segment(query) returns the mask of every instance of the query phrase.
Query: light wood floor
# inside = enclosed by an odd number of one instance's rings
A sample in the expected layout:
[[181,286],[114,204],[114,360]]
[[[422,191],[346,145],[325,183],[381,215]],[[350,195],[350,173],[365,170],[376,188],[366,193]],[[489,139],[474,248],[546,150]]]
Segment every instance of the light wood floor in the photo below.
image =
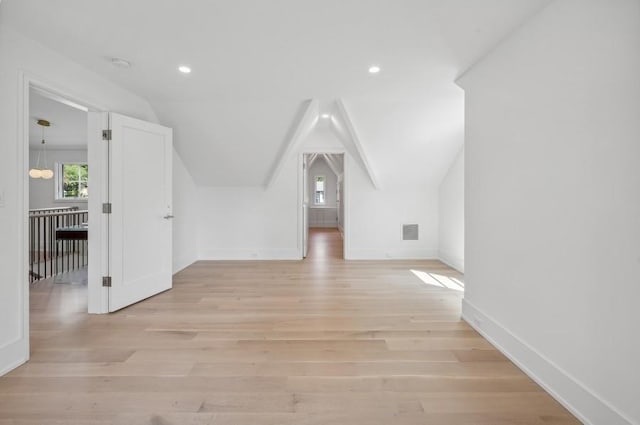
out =
[[455,289],[463,277],[437,261],[396,261],[346,262],[340,259],[341,240],[336,230],[312,231],[312,244],[308,260],[295,262],[198,262],[175,276],[174,289],[112,315],[87,316],[83,285],[37,284],[31,293],[32,361],[0,379],[0,425],[102,425],[106,424],[193,425],[350,425],[435,424],[439,425],[574,424],[580,423],[459,318],[462,293]]

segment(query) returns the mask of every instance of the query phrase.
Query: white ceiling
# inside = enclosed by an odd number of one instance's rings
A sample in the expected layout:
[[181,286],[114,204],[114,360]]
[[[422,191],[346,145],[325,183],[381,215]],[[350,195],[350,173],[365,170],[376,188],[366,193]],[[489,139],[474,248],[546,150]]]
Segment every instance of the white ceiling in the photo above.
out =
[[36,123],[40,119],[44,119],[50,122],[50,126],[45,128],[45,138],[47,147],[56,148],[63,148],[86,149],[87,145],[87,113],[43,96],[32,90],[30,94],[29,109],[29,140],[30,146],[39,146],[42,139],[42,127]]
[[[320,112],[330,111],[334,100],[342,98],[383,187],[396,184],[426,185],[439,182],[462,144],[463,124],[463,93],[454,83],[455,77],[550,0],[328,0],[322,2],[303,0],[173,0],[46,0],[5,0],[0,7],[0,21],[140,95],[150,101],[162,123],[175,129],[175,145],[199,185],[261,185],[305,100],[315,98],[321,103]],[[105,59],[114,56],[132,61],[132,69],[116,69]],[[181,75],[175,68],[186,63],[194,69],[190,75]],[[367,68],[375,62],[383,69],[378,75],[368,75]]]

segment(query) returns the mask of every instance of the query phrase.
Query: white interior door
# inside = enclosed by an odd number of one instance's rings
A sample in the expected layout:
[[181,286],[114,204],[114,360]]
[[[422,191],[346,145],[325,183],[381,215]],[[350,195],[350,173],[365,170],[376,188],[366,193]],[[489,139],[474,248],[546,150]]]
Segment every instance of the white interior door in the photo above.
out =
[[172,284],[172,140],[172,129],[110,112],[111,139],[109,151],[109,200],[111,207],[109,218],[109,273],[111,277],[108,300],[108,310],[112,312],[171,288]]

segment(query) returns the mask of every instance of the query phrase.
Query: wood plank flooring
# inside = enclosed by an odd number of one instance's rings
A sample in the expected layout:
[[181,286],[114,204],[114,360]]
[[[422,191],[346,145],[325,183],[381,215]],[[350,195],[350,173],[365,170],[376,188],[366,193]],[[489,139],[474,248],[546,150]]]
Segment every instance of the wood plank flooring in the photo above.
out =
[[0,379],[0,425],[109,425],[207,425],[393,425],[504,425],[508,424],[555,425],[579,424],[577,420],[459,318],[462,293],[455,289],[464,277],[437,261],[343,261],[339,233],[327,230],[312,230],[309,257],[303,261],[277,262],[198,262],[175,276],[174,289],[111,315],[88,316],[83,285],[35,284],[31,294],[32,361]]

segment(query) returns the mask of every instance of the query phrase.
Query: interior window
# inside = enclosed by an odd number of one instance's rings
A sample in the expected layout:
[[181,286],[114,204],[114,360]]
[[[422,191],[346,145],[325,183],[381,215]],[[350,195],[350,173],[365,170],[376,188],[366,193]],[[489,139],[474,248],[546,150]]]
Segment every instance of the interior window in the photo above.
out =
[[56,169],[56,200],[86,200],[88,197],[88,165],[85,163],[58,163]]
[[325,205],[325,176],[316,176],[314,179],[314,205]]

